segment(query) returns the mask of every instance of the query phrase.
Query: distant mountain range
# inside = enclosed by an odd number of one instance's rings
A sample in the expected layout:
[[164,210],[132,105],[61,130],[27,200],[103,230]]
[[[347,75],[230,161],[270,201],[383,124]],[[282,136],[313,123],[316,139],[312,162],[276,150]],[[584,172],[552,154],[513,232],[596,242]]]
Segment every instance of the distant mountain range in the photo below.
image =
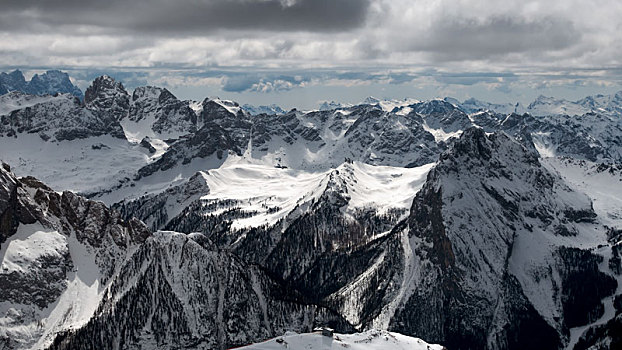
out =
[[245,111],[252,115],[265,114],[277,114],[277,115],[285,113],[285,112],[282,108],[275,104],[267,105],[253,106],[249,104],[245,104],[241,106]]
[[26,81],[22,72],[18,70],[8,73],[0,73],[0,95],[5,94],[9,92],[16,91],[34,95],[52,95],[60,93],[69,93],[81,99],[84,97],[82,91],[77,87],[72,84],[68,74],[57,70],[49,70],[42,74],[35,74],[30,81]]

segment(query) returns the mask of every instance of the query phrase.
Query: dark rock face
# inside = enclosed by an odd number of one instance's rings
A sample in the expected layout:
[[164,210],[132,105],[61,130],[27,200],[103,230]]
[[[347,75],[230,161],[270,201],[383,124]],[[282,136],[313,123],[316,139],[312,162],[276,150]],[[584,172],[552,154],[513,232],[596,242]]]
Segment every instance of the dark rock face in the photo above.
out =
[[10,73],[0,73],[0,95],[13,91],[20,91],[28,94],[37,95],[51,95],[67,93],[71,94],[80,99],[84,97],[81,90],[72,84],[67,73],[56,70],[49,70],[42,74],[35,74],[30,81],[26,81],[21,71],[17,70]]
[[615,279],[599,270],[598,265],[602,262],[603,258],[588,251],[575,248],[561,248],[558,252],[558,256],[562,281],[561,289],[562,293],[563,312],[566,325],[570,328],[587,324],[593,322],[601,317],[604,312],[604,306],[600,300],[614,293],[617,287],[617,283]]
[[91,348],[112,348],[117,346],[130,349],[141,348],[147,343],[152,343],[159,348],[170,349],[181,346],[202,349],[221,349],[242,345],[283,333],[288,329],[307,331],[318,325],[330,325],[342,331],[348,331],[352,329],[343,319],[327,309],[303,303],[300,297],[276,284],[258,269],[240,262],[236,257],[224,252],[218,252],[204,236],[196,235],[190,238],[183,234],[156,234],[155,238],[148,241],[136,252],[107,292],[111,296],[126,291],[118,301],[105,297],[96,317],[81,329],[58,337],[51,349],[73,349],[77,344]]
[[428,126],[433,129],[440,129],[446,132],[455,132],[460,130],[464,130],[472,126],[472,123],[465,112],[459,109],[454,105],[442,100],[433,100],[416,104],[410,106],[413,110],[415,112],[423,116]]
[[[116,203],[113,208],[118,210],[125,219],[138,218],[147,224],[154,231],[163,229],[174,230],[166,226],[173,217],[184,208],[188,207],[202,196],[209,194],[210,190],[201,173],[197,173],[189,179],[187,183],[169,188],[162,193],[143,196],[135,200]],[[192,232],[203,232],[197,226],[192,229],[176,230],[179,232],[191,233]]]
[[268,143],[274,139],[281,139],[285,144],[292,145],[297,142],[305,143],[310,145],[314,143],[322,140],[316,129],[304,125],[298,117],[296,112],[290,112],[283,115],[262,115],[253,121],[252,136],[252,147],[260,150],[268,150]]
[[5,331],[0,336],[0,343],[10,348],[21,348],[33,345],[43,334],[45,328],[41,326],[33,328],[46,314],[45,310],[56,302],[67,289],[71,276],[76,274],[79,268],[85,268],[69,252],[75,253],[77,244],[92,253],[96,271],[89,272],[99,275],[100,282],[105,284],[124,260],[130,246],[142,243],[151,234],[141,221],[135,220],[123,221],[118,213],[111,211],[100,202],[89,201],[70,192],[57,193],[34,178],[29,177],[18,179],[5,166],[0,171],[0,243],[5,252],[0,277],[3,292],[0,296],[0,302],[13,306],[3,315]]
[[188,101],[180,101],[170,92],[166,89],[149,86],[146,87],[139,87],[134,90],[130,103],[130,108],[127,118],[134,122],[139,122],[148,118],[153,120],[151,128],[155,133],[164,135],[177,134],[188,134],[197,131],[197,117],[194,111],[190,107]]
[[36,95],[42,95],[47,94],[52,95],[60,93],[69,93],[81,99],[85,98],[84,96],[79,88],[73,85],[70,80],[68,74],[57,70],[49,70],[45,73],[40,75],[36,74],[33,76],[24,92]]
[[580,116],[571,117],[563,115],[556,115],[541,117],[536,117],[526,114],[522,115],[514,114],[509,115],[500,125],[500,129],[512,135],[530,134],[536,143],[554,150],[556,155],[569,156],[592,161],[607,161],[620,162],[622,158],[622,151],[620,147],[622,143],[622,125],[616,121],[616,117],[593,113],[588,113]]
[[62,95],[45,102],[14,111],[7,115],[0,116],[0,136],[16,136],[23,133],[34,134],[39,134],[41,138],[47,141],[51,139],[59,141],[81,139],[95,136],[108,135],[124,139],[125,135],[121,126],[115,118],[106,113],[85,109],[77,98],[66,95]]
[[[6,270],[0,271],[0,284],[3,290],[3,294],[0,300],[9,302],[26,304],[31,303],[42,308],[46,306],[59,296],[66,286],[65,277],[67,270],[72,267],[68,249],[62,249],[54,254],[40,256],[36,258],[37,265],[28,273],[23,273],[17,269]],[[18,180],[4,167],[0,172],[0,245],[4,245],[6,241],[16,233],[19,226],[33,224],[40,220],[48,221],[44,219],[42,210],[26,196],[23,183]]]
[[476,307],[478,297],[466,294],[460,287],[460,283],[463,278],[461,271],[456,265],[456,253],[450,240],[447,236],[442,211],[442,190],[435,191],[432,186],[424,186],[415,199],[409,220],[409,229],[412,234],[430,244],[431,249],[424,246],[414,252],[418,256],[423,256],[429,259],[434,268],[431,272],[433,277],[424,280],[419,292],[410,297],[402,311],[396,314],[392,321],[392,327],[395,331],[407,334],[419,333],[425,339],[440,342],[449,347],[464,348],[483,347],[486,340],[486,324],[490,323],[491,315],[481,315],[480,307],[490,308],[490,305]]
[[155,147],[154,148],[150,141],[151,140],[147,137],[145,137],[141,140],[140,145],[140,146],[144,147],[148,152],[152,154],[156,152],[157,151]]
[[10,172],[10,167],[7,163],[2,163],[2,168],[0,171],[0,182],[3,186],[0,192],[0,244],[4,243],[6,239],[16,233],[17,227],[21,224],[33,224],[36,220],[35,208],[28,205],[19,195],[21,184],[14,178]]
[[[143,242],[150,234],[142,222],[135,219],[122,220],[118,212],[111,211],[101,202],[91,201],[67,191],[60,194],[32,177],[27,177],[17,180],[14,175],[4,170],[0,170],[0,179],[5,185],[0,193],[0,199],[9,198],[1,217],[11,218],[11,225],[4,226],[0,234],[6,239],[15,233],[14,227],[24,224],[40,223],[43,227],[55,230],[65,235],[75,235],[79,241],[92,247],[107,249],[109,244],[124,249],[129,245]],[[111,255],[100,255],[102,268],[110,268],[116,257]],[[35,193],[31,196],[27,194],[26,188]],[[110,276],[113,271],[106,271],[103,275]]]
[[[237,114],[231,112],[221,104],[212,100],[206,99],[203,103],[203,109],[198,119],[190,120],[202,126],[195,132],[184,136],[173,142],[168,150],[156,161],[138,170],[136,180],[153,174],[158,171],[165,171],[179,165],[186,165],[193,161],[211,157],[215,165],[222,164],[229,152],[241,155],[248,144],[251,123],[246,114],[240,109]],[[160,96],[165,96],[169,101],[173,98],[164,91]],[[183,102],[186,109],[194,115],[193,111],[188,107],[187,102]],[[167,117],[162,116],[169,123],[173,121]],[[155,122],[154,128],[159,124]],[[195,127],[191,125],[190,130]]]
[[[83,268],[81,261],[74,261],[70,253],[72,236],[91,251],[100,272],[99,282],[103,287],[100,305],[88,323],[79,329],[61,332],[51,347],[73,349],[79,344],[81,348],[140,348],[152,343],[161,348],[176,348],[180,345],[209,349],[243,345],[279,335],[288,330],[307,332],[318,326],[329,326],[343,332],[353,331],[352,326],[337,313],[312,302],[305,296],[268,276],[263,269],[243,262],[236,256],[217,247],[206,236],[163,232],[153,236],[143,223],[135,219],[123,220],[118,212],[110,210],[100,202],[87,200],[70,192],[56,193],[34,178],[17,179],[6,170],[7,166],[0,170],[0,207],[3,218],[9,218],[0,233],[9,241],[15,233],[13,219],[21,225],[26,221],[54,231],[42,233],[55,239],[58,248],[49,247],[28,271],[0,271],[0,278],[4,293],[0,301],[18,303],[25,309],[8,316],[11,326],[28,321],[20,316],[45,307],[59,298],[67,289],[67,276]],[[189,195],[203,188],[186,187],[168,194]],[[0,341],[11,347],[16,346],[10,338]],[[194,182],[200,187],[200,174]],[[23,215],[30,212],[32,217]]]
[[[536,309],[530,297],[532,285],[547,276],[519,277],[523,268],[513,254],[514,246],[535,239],[534,235],[545,237],[550,242],[557,242],[554,222],[558,220],[571,228],[577,217],[573,214],[578,210],[594,216],[590,201],[576,194],[575,208],[569,216],[562,215],[567,204],[558,201],[560,189],[566,195],[572,191],[563,187],[561,180],[540,166],[535,156],[504,134],[487,135],[480,129],[468,129],[441,158],[437,166],[429,173],[427,182],[415,198],[408,222],[410,244],[421,265],[422,272],[412,294],[391,321],[391,329],[408,334],[418,334],[428,341],[437,342],[456,349],[483,348],[521,349],[527,346],[535,348],[561,348],[568,328],[589,323],[603,311],[599,300],[615,291],[615,281],[597,269],[598,259],[588,251],[568,249],[553,250],[542,256],[542,269],[550,269],[548,261],[559,259],[565,261],[555,268],[562,277],[562,293],[552,293],[550,297],[564,306],[560,323],[548,321],[542,314],[547,310]],[[601,287],[580,312],[582,318],[578,319],[571,313],[576,300],[568,295],[586,297],[577,281],[584,278]],[[542,342],[530,342],[534,331]],[[532,215],[534,205],[539,215]]]
[[563,346],[560,338],[555,328],[546,322],[530,302],[523,294],[519,281],[513,276],[508,274],[503,283],[503,292],[504,298],[500,301],[504,308],[505,312],[509,317],[505,334],[495,334],[489,341],[488,348],[505,349],[555,349]]
[[58,252],[59,256],[55,255],[44,255],[39,257],[36,261],[39,266],[30,270],[28,274],[15,271],[0,274],[0,283],[3,287],[3,294],[2,301],[13,303],[26,304],[33,304],[42,309],[46,307],[57,299],[67,287],[65,279],[68,272],[73,267],[68,248]]
[[86,91],[84,100],[85,104],[88,109],[109,115],[119,121],[125,118],[130,108],[130,96],[121,83],[108,76],[101,76],[96,78]]
[[414,112],[404,115],[392,113],[385,114],[381,109],[358,109],[351,113],[362,113],[345,133],[344,137],[347,141],[347,148],[350,152],[349,156],[353,159],[376,165],[388,165],[399,164],[400,166],[411,167],[423,165],[434,161],[445,145],[436,143],[434,136],[424,129],[424,117]]
[[26,89],[27,83],[24,77],[22,71],[16,70],[10,73],[6,73],[4,72],[0,73],[0,94],[5,94],[11,91],[20,91],[24,92]]
[[[242,149],[248,145],[248,141],[252,124],[249,118],[237,104],[229,101],[221,101],[217,102],[213,100],[205,99],[202,104],[203,108],[198,121],[204,125],[217,125],[227,131],[228,135],[234,143],[237,148]],[[234,113],[224,106],[236,108],[238,112]]]
[[196,133],[192,134],[187,138],[183,138],[172,144],[168,150],[156,161],[138,170],[137,179],[151,175],[158,171],[165,171],[172,168],[177,165],[182,165],[189,164],[193,159],[200,158],[204,158],[215,155],[216,161],[224,162],[229,151],[242,155],[241,149],[237,147],[235,142],[223,128],[213,122],[208,122],[200,129]]
[[279,106],[275,104],[267,105],[254,106],[249,104],[243,104],[242,109],[251,115],[258,115],[262,114],[273,115],[277,115],[284,114],[286,111]]

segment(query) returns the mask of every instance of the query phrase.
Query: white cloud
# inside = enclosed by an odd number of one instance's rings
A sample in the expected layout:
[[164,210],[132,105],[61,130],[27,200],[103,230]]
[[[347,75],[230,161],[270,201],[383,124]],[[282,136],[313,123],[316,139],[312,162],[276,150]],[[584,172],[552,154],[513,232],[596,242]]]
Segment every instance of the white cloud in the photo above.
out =
[[[25,0],[4,5],[0,17],[0,69],[20,68],[25,70],[52,68],[94,70],[142,70],[150,72],[143,77],[153,84],[172,86],[218,86],[228,93],[288,92],[303,87],[346,87],[362,89],[380,84],[390,85],[403,84],[418,91],[423,87],[440,93],[459,92],[465,89],[506,92],[526,87],[549,88],[587,86],[614,87],[622,82],[622,41],[618,40],[622,27],[622,2],[615,0],[494,1],[490,0],[341,0],[337,1],[281,0],[219,0],[205,3],[192,0],[173,2],[139,0],[131,3],[115,0],[108,2],[51,0],[44,2]],[[340,72],[359,72],[359,76],[340,75]],[[221,71],[217,74],[200,75],[196,72]],[[91,77],[83,76],[78,79],[82,85]]]
[[[577,0],[539,1],[446,0],[424,1],[400,0],[378,0],[372,1],[342,0],[343,6],[335,5],[335,11],[356,12],[350,24],[343,28],[336,26],[328,32],[320,25],[300,30],[261,23],[250,14],[242,13],[231,21],[243,22],[198,31],[185,22],[192,21],[198,12],[206,9],[190,1],[182,1],[176,8],[157,1],[149,6],[136,3],[129,7],[115,1],[104,9],[89,2],[78,9],[65,5],[53,10],[25,0],[22,11],[8,9],[2,18],[7,24],[0,26],[0,58],[5,66],[33,66],[50,65],[107,67],[138,66],[143,67],[166,66],[194,67],[217,66],[306,68],[355,66],[360,67],[421,67],[430,66],[457,71],[498,70],[528,68],[545,70],[554,67],[604,67],[619,66],[622,48],[618,35],[621,29],[622,3],[610,0],[581,1]],[[141,25],[155,26],[158,19],[166,15],[177,24],[166,27],[166,20],[156,30],[145,30]],[[307,3],[302,1],[279,0],[280,8],[296,8]],[[232,6],[243,10],[244,2],[228,4],[224,1],[221,10]],[[149,9],[138,16],[129,16],[140,9]],[[273,11],[267,2],[261,11]],[[102,20],[114,13],[118,15],[106,22]],[[17,24],[20,20],[29,24],[27,28]],[[360,14],[356,6],[366,13]]]

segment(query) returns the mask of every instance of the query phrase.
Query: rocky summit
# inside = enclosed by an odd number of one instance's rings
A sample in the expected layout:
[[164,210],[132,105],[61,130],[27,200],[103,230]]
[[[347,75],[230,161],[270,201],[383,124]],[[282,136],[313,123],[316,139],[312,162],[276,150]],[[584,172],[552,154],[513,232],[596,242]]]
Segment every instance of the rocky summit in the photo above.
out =
[[80,89],[72,83],[68,74],[57,70],[49,70],[42,74],[34,74],[29,82],[25,78],[21,71],[17,70],[9,73],[0,72],[0,95],[15,91],[21,92],[33,95],[50,95],[67,93],[75,96],[82,100],[84,96]]

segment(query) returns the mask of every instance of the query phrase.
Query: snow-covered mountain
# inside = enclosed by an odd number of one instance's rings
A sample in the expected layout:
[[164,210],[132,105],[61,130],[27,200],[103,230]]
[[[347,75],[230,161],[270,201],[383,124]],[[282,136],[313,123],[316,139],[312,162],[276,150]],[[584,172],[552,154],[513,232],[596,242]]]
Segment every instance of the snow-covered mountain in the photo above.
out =
[[328,326],[339,331],[331,346],[408,347],[420,344],[412,336],[453,349],[585,348],[619,344],[622,291],[622,212],[622,121],[618,95],[589,97],[575,102],[542,98],[527,106],[446,99],[367,100],[355,106],[336,104],[320,110],[259,113],[235,102],[216,98],[183,102],[166,89],[148,86],[128,92],[120,81],[102,75],[88,88],[83,102],[69,94],[35,95],[13,91],[0,96],[0,158],[7,163],[0,172],[0,287],[0,349],[55,348],[224,348],[256,343],[253,347],[315,343],[316,335],[294,335],[286,332],[310,332],[315,326]]
[[564,99],[558,99],[553,97],[540,95],[532,102],[525,107],[520,103],[491,103],[471,98],[461,102],[452,98],[445,98],[445,100],[458,106],[464,111],[469,114],[486,111],[493,111],[498,113],[507,114],[515,113],[520,114],[528,113],[534,116],[567,115],[571,116],[582,115],[588,113],[611,114],[620,114],[622,111],[622,91],[611,95],[601,95],[589,96],[576,101],[571,101]]
[[116,81],[112,77],[104,75],[95,79],[86,91],[84,100],[86,107],[90,110],[97,112],[105,112],[119,121],[126,117],[129,106],[130,97],[128,93],[121,82]]
[[341,103],[333,101],[323,101],[319,104],[318,109],[321,111],[325,111],[337,109],[350,107],[352,106],[351,104]]
[[275,104],[254,106],[249,104],[242,105],[242,109],[251,115],[268,114],[274,114],[278,115],[286,113],[281,107]]
[[522,114],[527,112],[526,108],[519,103],[507,103],[505,104],[491,103],[473,98],[470,98],[461,102],[455,99],[451,98],[445,98],[444,100],[457,106],[462,110],[467,113],[471,114],[479,112],[492,111],[499,113],[505,114],[509,114],[513,113]]
[[7,349],[44,348],[52,342],[58,333],[83,326],[95,313],[103,291],[133,250],[151,234],[143,223],[136,219],[125,221],[115,212],[109,210],[103,203],[86,200],[69,191],[58,193],[32,177],[17,179],[10,171],[10,167],[3,163],[0,173],[0,210],[2,221],[0,233],[0,284],[2,291],[0,298],[0,344]]
[[442,346],[429,344],[419,339],[406,336],[396,333],[378,330],[370,330],[362,333],[350,334],[333,334],[333,336],[322,335],[320,331],[316,333],[298,334],[291,332],[287,333],[283,336],[272,339],[261,343],[255,344],[240,348],[246,350],[280,350],[284,348],[293,349],[323,349],[327,350],[332,349],[341,349],[346,348],[354,350],[387,350],[391,349],[400,350],[443,350]]
[[227,348],[246,344],[292,330],[307,332],[317,325],[329,325],[343,331],[350,331],[351,327],[337,314],[325,308],[305,303],[298,294],[281,286],[258,267],[246,264],[230,253],[218,250],[208,238],[200,234],[189,235],[169,232],[157,232],[149,239],[131,256],[105,291],[97,313],[85,326],[57,337],[50,349],[74,349],[79,347],[140,349],[144,348],[173,349],[181,347],[197,349]]
[[35,74],[30,81],[26,81],[22,72],[18,70],[8,73],[0,72],[0,96],[9,92],[21,92],[33,95],[53,95],[61,93],[66,93],[71,94],[81,99],[84,97],[82,91],[71,82],[68,74],[57,70],[49,70],[42,74]]
[[[85,108],[65,97],[62,104],[53,97],[36,98],[14,93],[3,95],[0,108],[5,113],[3,129],[9,134],[21,132],[34,133],[57,140],[46,129],[54,129],[58,126],[41,125],[59,122],[46,120],[27,127],[16,125],[21,121],[9,117],[9,113],[29,119],[32,111],[57,115],[61,119],[83,114],[73,122],[76,126],[60,133],[60,137],[89,139],[101,135],[120,136],[119,123],[128,143],[93,142],[92,146],[99,148],[99,143],[111,148],[124,149],[119,156],[132,161],[108,163],[116,172],[125,174],[111,180],[107,178],[91,188],[72,188],[88,193],[110,193],[116,188],[132,186],[131,192],[142,195],[145,181],[158,191],[163,189],[180,174],[185,182],[197,171],[219,167],[230,154],[257,160],[276,166],[300,169],[307,171],[322,171],[338,167],[346,158],[374,165],[401,166],[417,166],[432,162],[446,148],[449,141],[470,126],[478,126],[489,132],[503,130],[513,135],[530,134],[539,150],[547,155],[565,155],[595,161],[622,161],[620,146],[622,131],[620,118],[610,114],[589,113],[571,118],[559,115],[541,117],[483,111],[469,114],[451,99],[424,101],[409,100],[395,101],[369,100],[360,105],[323,111],[300,112],[294,110],[284,114],[252,116],[236,103],[215,98],[197,102],[179,100],[165,89],[154,87],[139,87],[130,95],[120,83],[104,75],[95,80],[86,93]],[[19,174],[36,174],[55,188],[58,179],[43,174],[64,171],[52,165],[33,171],[38,155],[24,149],[16,160],[6,156]],[[66,155],[80,168],[90,168],[81,153]],[[29,171],[21,173],[22,163],[29,163]],[[82,126],[91,114],[96,119]],[[74,146],[61,148],[74,150]],[[99,128],[93,123],[103,123]]]
[[[618,284],[608,271],[600,271],[599,264],[605,259],[593,251],[607,242],[605,230],[598,227],[591,201],[586,195],[573,190],[556,174],[541,165],[536,155],[503,133],[487,136],[479,129],[471,128],[440,159],[423,188],[417,195],[402,234],[408,237],[406,249],[410,256],[405,275],[413,282],[400,298],[389,327],[409,335],[416,329],[423,338],[433,342],[442,342],[451,348],[558,348],[566,344],[569,329],[597,320],[603,313],[602,299],[613,294]],[[588,281],[594,288],[582,295],[584,281]]]
[[[121,139],[125,138],[123,129],[119,123],[107,113],[98,112],[85,109],[77,98],[69,94],[64,94],[38,100],[34,99],[23,98],[18,94],[13,94],[20,105],[17,109],[12,111],[7,115],[1,115],[1,121],[0,132],[6,137],[15,137],[19,134],[36,134],[45,141],[68,141],[106,135]],[[23,104],[32,104],[32,105],[24,108]]]
[[[264,175],[285,189],[286,180],[273,174],[251,174],[252,165],[239,165],[211,171],[201,177],[216,188],[170,222],[169,228],[188,232],[199,231],[214,235],[215,241],[245,258],[258,262],[301,290],[312,290],[359,327],[382,326],[407,334],[422,334],[426,329],[430,331],[424,338],[459,348],[488,348],[561,347],[571,340],[567,336],[576,327],[599,319],[604,311],[602,301],[616,290],[616,281],[608,270],[600,271],[602,246],[609,247],[605,225],[594,229],[594,223],[610,223],[606,217],[597,220],[589,197],[572,189],[555,173],[542,166],[535,151],[527,149],[503,133],[487,137],[481,130],[470,128],[440,159],[411,208],[410,218],[403,223],[357,211],[349,205],[354,195],[361,191],[356,184],[363,183],[371,188],[382,188],[368,179],[361,181],[360,165],[347,163],[328,175],[327,187],[316,195],[310,194],[311,204],[305,204],[305,198],[295,200],[297,211],[280,221],[285,204],[294,201],[259,195],[278,192],[267,187],[252,192],[234,172],[245,172],[249,182],[266,184]],[[354,223],[369,228],[395,227],[392,231],[373,233],[366,239],[356,238],[356,226],[336,219],[349,211]],[[398,188],[380,197],[391,198],[387,205],[399,203],[398,196],[405,189]],[[336,237],[348,237],[347,242],[358,242],[342,251],[333,247],[345,244],[330,236],[336,233]],[[579,296],[582,280],[589,280],[596,289]],[[462,326],[445,323],[455,317],[472,317]],[[262,254],[257,252],[258,245],[275,238],[275,242]],[[361,196],[371,207],[383,207],[369,194]],[[461,309],[473,305],[468,299],[478,300],[477,313]],[[298,185],[307,181],[312,191],[317,180],[297,178]],[[374,281],[379,275],[392,276],[379,286]],[[322,261],[313,256],[314,247],[320,246]],[[332,262],[329,269],[323,266],[327,261],[341,261],[337,268]],[[469,221],[487,224],[474,230]],[[614,206],[601,212],[617,215]],[[536,343],[529,343],[532,334],[540,334]],[[330,223],[327,233],[316,229]],[[294,267],[289,259],[294,259],[302,267]],[[450,286],[456,295],[444,294]],[[293,227],[296,238],[287,237]],[[365,299],[374,294],[377,299],[372,302]],[[269,229],[275,222],[279,232]]]
[[161,348],[175,348],[180,344],[206,349],[245,344],[282,333],[286,330],[309,331],[317,325],[324,325],[347,331],[352,329],[340,316],[329,310],[312,304],[306,304],[298,293],[284,288],[258,268],[244,263],[229,253],[218,250],[206,236],[164,232],[152,234],[139,220],[122,221],[116,211],[110,211],[100,202],[89,201],[70,192],[56,193],[34,178],[16,179],[6,164],[0,171],[1,186],[0,199],[3,222],[0,279],[4,293],[1,301],[3,317],[0,339],[7,348],[44,348],[54,341],[52,348],[76,348],[77,344],[91,348],[140,348],[151,345]]

